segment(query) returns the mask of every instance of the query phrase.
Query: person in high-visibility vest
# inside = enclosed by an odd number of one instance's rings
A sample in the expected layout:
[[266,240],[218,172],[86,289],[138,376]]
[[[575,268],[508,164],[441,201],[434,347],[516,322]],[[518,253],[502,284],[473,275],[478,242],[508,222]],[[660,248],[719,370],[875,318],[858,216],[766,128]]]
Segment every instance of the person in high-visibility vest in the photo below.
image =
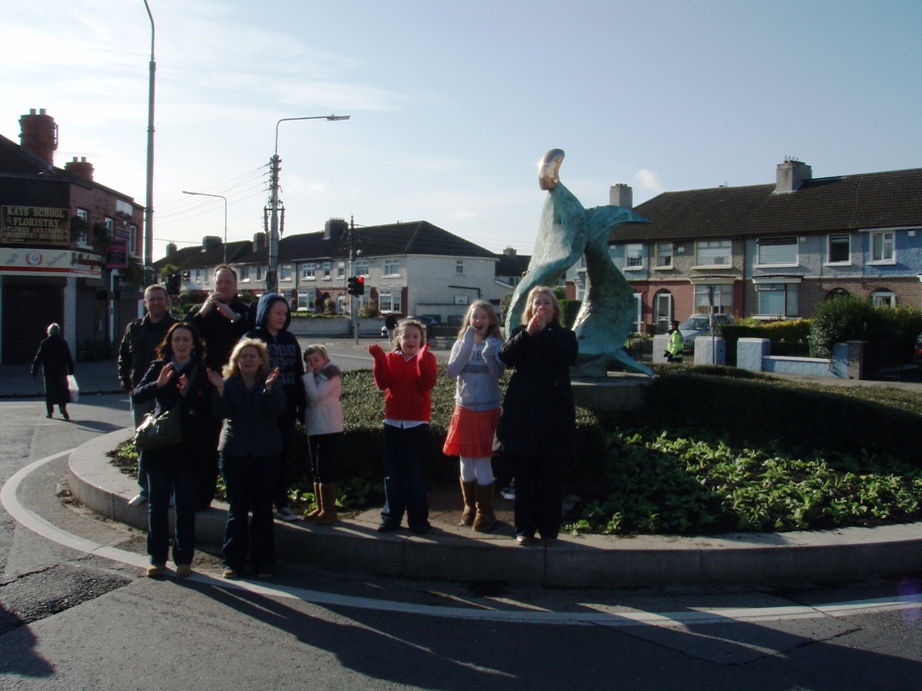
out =
[[671,321],[671,328],[668,332],[670,336],[665,354],[667,361],[681,363],[683,360],[684,340],[679,330],[679,321]]

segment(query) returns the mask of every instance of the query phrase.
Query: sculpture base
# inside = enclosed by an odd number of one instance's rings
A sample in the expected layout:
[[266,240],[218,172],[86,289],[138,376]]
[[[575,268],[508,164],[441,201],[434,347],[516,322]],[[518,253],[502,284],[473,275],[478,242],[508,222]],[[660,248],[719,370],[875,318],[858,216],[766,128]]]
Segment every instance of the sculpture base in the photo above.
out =
[[644,404],[643,395],[643,388],[651,383],[652,379],[646,375],[621,372],[611,372],[604,378],[596,378],[576,377],[572,379],[572,391],[576,404],[594,411],[634,411],[642,408]]

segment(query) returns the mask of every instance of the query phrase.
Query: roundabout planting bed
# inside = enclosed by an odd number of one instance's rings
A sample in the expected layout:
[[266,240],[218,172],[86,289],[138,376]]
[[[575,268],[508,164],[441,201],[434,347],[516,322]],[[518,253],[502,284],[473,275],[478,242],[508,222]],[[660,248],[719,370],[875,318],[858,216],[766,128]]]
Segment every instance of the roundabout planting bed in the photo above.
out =
[[[564,491],[571,509],[564,519],[571,531],[619,534],[655,533],[691,535],[739,531],[787,531],[912,521],[922,519],[922,467],[919,462],[917,438],[922,418],[922,402],[917,394],[892,388],[812,386],[729,368],[676,366],[654,366],[657,377],[645,390],[646,406],[638,412],[597,415],[588,410],[577,409],[579,454],[566,465]],[[346,511],[383,503],[382,393],[375,387],[368,369],[344,373],[342,401],[347,432],[338,457],[339,499]],[[458,461],[440,453],[453,407],[454,382],[444,375],[444,364],[433,397],[429,485],[457,488]],[[314,502],[303,434],[298,434],[292,460],[292,497],[296,509],[308,510]],[[128,472],[134,472],[133,446],[128,442],[111,453],[114,462]],[[511,480],[511,469],[500,457],[493,462],[499,486]]]

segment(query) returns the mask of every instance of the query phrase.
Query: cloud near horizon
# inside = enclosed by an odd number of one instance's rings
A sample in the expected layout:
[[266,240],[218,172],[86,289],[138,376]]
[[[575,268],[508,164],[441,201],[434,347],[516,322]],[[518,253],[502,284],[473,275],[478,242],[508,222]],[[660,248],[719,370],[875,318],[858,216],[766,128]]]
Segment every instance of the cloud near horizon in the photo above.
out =
[[634,174],[634,178],[637,182],[639,187],[644,190],[659,193],[666,191],[667,187],[655,172],[647,169],[641,169]]

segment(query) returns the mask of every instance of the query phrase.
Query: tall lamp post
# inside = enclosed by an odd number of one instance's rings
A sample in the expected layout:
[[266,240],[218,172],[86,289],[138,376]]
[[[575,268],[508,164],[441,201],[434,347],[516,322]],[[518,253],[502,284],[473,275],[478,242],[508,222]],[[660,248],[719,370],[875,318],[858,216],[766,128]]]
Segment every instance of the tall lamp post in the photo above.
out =
[[151,27],[151,53],[149,65],[149,90],[147,158],[146,203],[145,215],[144,262],[145,268],[152,268],[153,238],[153,186],[154,164],[154,114],[155,92],[155,77],[156,65],[154,55],[155,27],[153,17],[147,0],[143,0],[150,19]]
[[190,191],[183,191],[183,194],[197,196],[203,196],[217,198],[221,198],[224,202],[224,232],[223,255],[223,263],[227,264],[227,198],[222,195],[205,193]]
[[277,121],[275,128],[275,144],[274,153],[270,161],[270,179],[271,195],[270,199],[271,211],[269,247],[269,265],[266,277],[266,292],[278,292],[278,275],[279,225],[279,185],[280,159],[278,155],[278,137],[279,125],[283,122],[301,120],[315,120],[340,121],[349,120],[350,116],[328,115],[330,116],[314,116],[283,118]]

